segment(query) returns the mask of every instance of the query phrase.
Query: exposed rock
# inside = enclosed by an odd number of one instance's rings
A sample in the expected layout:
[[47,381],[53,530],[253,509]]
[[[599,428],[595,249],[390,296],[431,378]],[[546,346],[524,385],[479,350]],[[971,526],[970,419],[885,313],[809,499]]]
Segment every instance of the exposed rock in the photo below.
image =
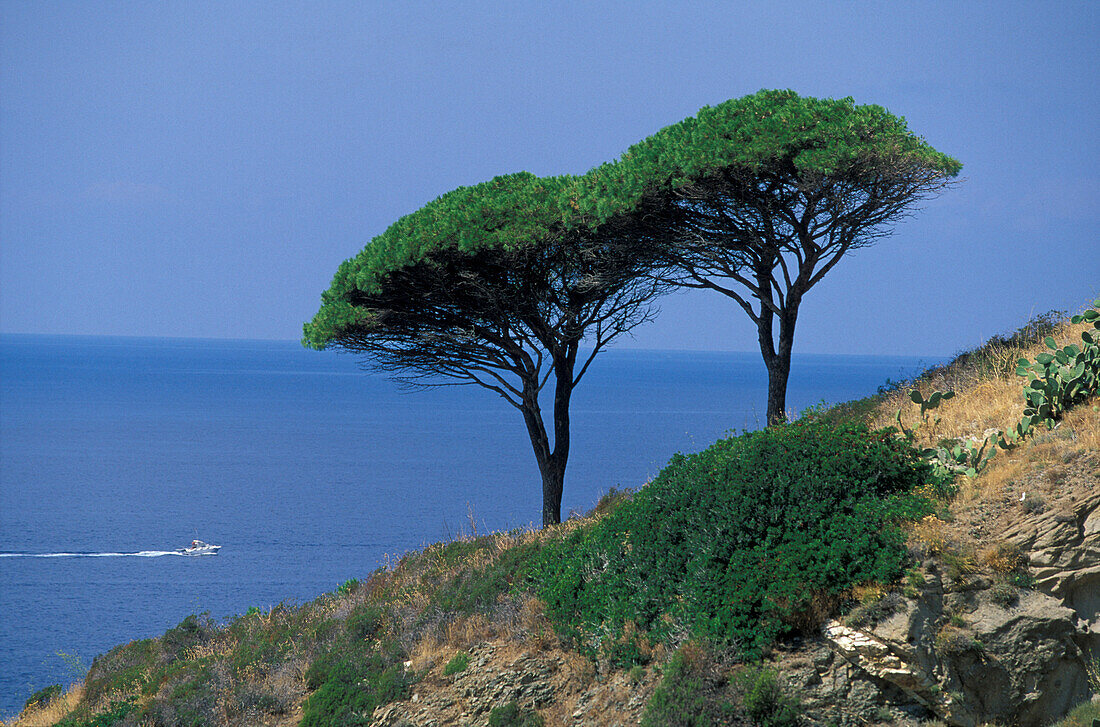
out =
[[441,727],[445,725],[465,725],[480,727],[487,724],[492,709],[514,701],[522,708],[535,710],[544,716],[548,725],[636,725],[656,683],[656,677],[651,675],[635,684],[626,673],[618,672],[603,680],[597,679],[589,663],[575,654],[554,649],[538,650],[517,649],[514,643],[481,643],[470,648],[470,667],[449,677],[442,676],[441,666],[434,668],[416,687],[410,699],[378,707],[372,716],[372,727]]
[[[1036,589],[1019,590],[1015,603],[1007,607],[991,600],[990,581],[977,577],[953,582],[940,574],[933,560],[927,563],[926,581],[917,599],[910,599],[894,615],[868,629],[856,630],[834,621],[825,628],[825,639],[840,657],[885,688],[887,684],[906,696],[892,702],[902,708],[905,699],[928,708],[949,724],[967,727],[988,722],[1025,726],[1044,725],[1089,697],[1085,661],[1088,655],[1100,655],[1100,484],[1094,456],[1089,455],[1076,462],[1074,483],[1053,497],[1049,510],[1030,512],[1021,508],[1005,512],[1001,520],[1003,538],[1026,552]],[[892,704],[885,691],[878,701]],[[831,677],[822,673],[823,683]]]
[[1100,457],[1091,454],[1078,460],[1065,476],[1076,480],[1073,487],[1065,487],[1048,511],[1020,517],[1008,525],[1004,534],[1005,539],[1016,544],[1028,553],[1032,575],[1036,578],[1036,588],[1056,598],[1075,612],[1079,634],[1077,643],[1088,653],[1100,657],[1100,461]]

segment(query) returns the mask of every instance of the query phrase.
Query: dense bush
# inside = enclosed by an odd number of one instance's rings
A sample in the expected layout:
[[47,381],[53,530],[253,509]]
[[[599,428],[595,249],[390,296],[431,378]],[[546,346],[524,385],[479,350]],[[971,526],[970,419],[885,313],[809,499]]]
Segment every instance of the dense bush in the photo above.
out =
[[931,469],[908,444],[887,432],[871,432],[861,425],[801,421],[722,440],[696,455],[676,455],[654,481],[605,518],[545,549],[534,575],[538,592],[561,631],[589,650],[599,650],[629,623],[652,636],[664,636],[675,623],[705,638],[739,645],[748,656],[760,653],[780,635],[793,629],[818,601],[829,602],[857,583],[894,581],[901,573],[905,558],[904,537],[895,523],[932,513],[931,502],[914,489],[930,483]]
[[301,727],[346,727],[370,725],[372,711],[378,706],[406,697],[411,680],[401,664],[387,664],[386,659],[377,652],[360,652],[345,655],[333,663],[319,687],[304,703]]
[[161,653],[157,640],[151,639],[144,639],[117,646],[94,660],[85,680],[85,702],[91,704],[112,693],[127,693],[145,686],[148,680],[147,674],[154,668]]

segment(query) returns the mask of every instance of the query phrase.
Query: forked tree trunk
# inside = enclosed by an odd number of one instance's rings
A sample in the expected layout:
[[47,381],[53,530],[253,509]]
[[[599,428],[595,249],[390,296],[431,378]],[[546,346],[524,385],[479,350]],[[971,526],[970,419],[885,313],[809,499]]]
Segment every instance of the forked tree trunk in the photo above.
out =
[[576,352],[572,351],[555,363],[555,385],[553,415],[554,440],[552,449],[537,400],[537,393],[532,388],[526,398],[523,413],[541,477],[543,497],[542,520],[543,527],[560,523],[564,479],[570,446],[570,428],[569,409],[573,383],[573,368]]
[[[766,309],[762,311],[758,324],[758,336],[762,354],[768,373],[768,394],[766,420],[768,426],[787,422],[786,405],[786,394],[790,370],[795,326],[797,318],[799,297],[788,297],[787,305],[778,317]],[[773,321],[775,317],[779,318],[779,334],[777,344],[773,337]]]
[[768,372],[767,425],[770,426],[787,421],[786,412],[786,392],[789,375],[790,364],[789,359],[785,362],[776,357],[773,363],[767,366]]

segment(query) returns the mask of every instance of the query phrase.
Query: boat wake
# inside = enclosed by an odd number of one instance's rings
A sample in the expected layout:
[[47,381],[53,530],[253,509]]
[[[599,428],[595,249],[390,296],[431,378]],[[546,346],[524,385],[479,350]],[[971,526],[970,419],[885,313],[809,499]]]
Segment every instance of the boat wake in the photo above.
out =
[[70,552],[48,553],[0,553],[0,558],[55,558],[78,557],[147,557],[145,558],[168,556],[184,556],[185,554],[178,551],[148,550],[130,553],[110,552]]

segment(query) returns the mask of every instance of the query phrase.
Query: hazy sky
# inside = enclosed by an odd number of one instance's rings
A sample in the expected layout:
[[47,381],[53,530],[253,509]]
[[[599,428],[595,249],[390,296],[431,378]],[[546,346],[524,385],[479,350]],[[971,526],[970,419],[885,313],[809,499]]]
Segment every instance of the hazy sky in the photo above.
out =
[[[524,169],[540,175],[584,172],[661,128],[709,106],[768,87],[878,104],[907,119],[911,129],[964,164],[961,183],[898,227],[894,236],[845,260],[807,295],[800,318],[795,352],[947,355],[1051,308],[1075,309],[1100,294],[1100,76],[1100,2],[531,2],[62,2],[2,0],[0,18],[0,332],[297,339],[339,264],[398,218],[455,187]],[[720,295],[702,292],[665,298],[662,315],[628,344],[650,348],[755,349],[755,333],[743,313]]]

